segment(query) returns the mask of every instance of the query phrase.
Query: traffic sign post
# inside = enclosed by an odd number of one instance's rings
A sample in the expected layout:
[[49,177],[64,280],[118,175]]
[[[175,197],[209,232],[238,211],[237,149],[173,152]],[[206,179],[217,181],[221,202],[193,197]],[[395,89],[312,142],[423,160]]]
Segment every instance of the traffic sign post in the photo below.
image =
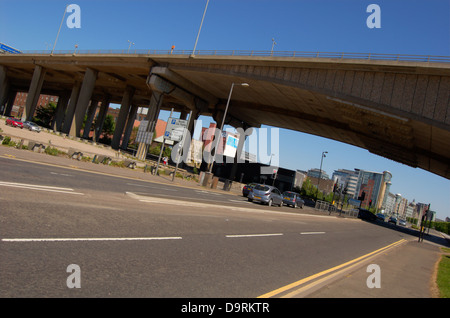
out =
[[183,129],[182,139],[181,139],[180,143],[180,147],[177,148],[176,161],[176,166],[174,172],[172,176],[172,181],[174,181],[175,176],[178,169],[178,167],[180,160],[179,161],[180,154],[180,150],[181,148],[183,152],[184,150],[184,143],[186,142],[187,128],[189,125],[191,120],[192,114],[192,109],[189,114],[189,121],[178,119],[178,125],[180,126],[184,126]]
[[167,139],[173,141],[180,141],[183,139],[185,131],[186,130],[188,125],[188,121],[186,120],[173,118],[169,117],[166,127],[164,135],[164,139]]
[[161,159],[162,154],[165,146],[166,136],[168,124],[172,116],[173,112],[173,107],[170,114],[168,123],[166,125],[165,133],[164,135],[163,142],[161,146],[160,153],[158,159],[157,165],[155,170],[154,175],[157,175]]

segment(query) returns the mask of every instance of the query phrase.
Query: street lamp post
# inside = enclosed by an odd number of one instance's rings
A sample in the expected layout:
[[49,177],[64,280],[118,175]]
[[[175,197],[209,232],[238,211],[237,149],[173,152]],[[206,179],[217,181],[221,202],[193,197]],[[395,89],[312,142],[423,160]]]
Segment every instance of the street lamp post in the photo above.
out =
[[132,45],[136,44],[135,43],[129,40],[127,40],[129,43],[129,47],[127,53],[129,53],[131,46]]
[[[223,128],[229,105],[233,89],[236,84],[237,83],[232,83],[228,98],[221,124],[220,131],[222,133]],[[215,159],[217,152],[217,148],[219,144],[220,138],[217,138],[217,140],[215,143],[214,150],[214,154],[213,159],[210,165],[209,169],[209,173],[213,172],[212,171],[212,168],[215,161]],[[250,85],[247,83],[240,83],[236,85],[238,85],[245,86],[243,87],[247,87]]]
[[64,12],[60,25],[55,41],[50,55],[53,55],[55,47],[56,47],[56,43],[57,43],[61,28],[64,20],[68,5],[66,5],[64,11]]
[[272,38],[272,43],[273,41],[271,51],[271,57],[273,54],[273,50],[275,45],[277,44],[274,38]]
[[196,39],[192,53],[191,57],[192,56],[195,56],[195,52],[197,44],[201,30],[202,26],[206,13],[209,2],[209,0],[207,0],[207,1],[202,18],[201,22]]
[[320,166],[318,182],[317,184],[316,201],[317,201],[318,194],[319,190],[319,186],[321,177],[322,171],[323,158],[325,158],[327,153],[329,152],[325,151],[323,152],[322,153],[321,158],[321,162]]

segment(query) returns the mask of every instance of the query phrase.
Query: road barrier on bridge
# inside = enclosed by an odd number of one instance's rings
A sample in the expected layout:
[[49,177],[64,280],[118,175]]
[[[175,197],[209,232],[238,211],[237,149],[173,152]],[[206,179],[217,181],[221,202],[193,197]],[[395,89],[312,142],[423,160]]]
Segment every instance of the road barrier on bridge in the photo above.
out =
[[[193,55],[191,50],[160,50],[142,49],[140,50],[80,50],[75,52],[71,50],[63,50],[51,52],[50,50],[28,50],[22,51],[22,54],[62,55],[85,55],[108,54],[115,55],[119,54],[130,55],[180,55],[193,56],[244,56],[267,57],[283,57],[306,58],[348,59],[371,60],[404,61],[419,62],[450,63],[450,56],[417,55],[399,54],[367,53],[337,52],[319,52],[297,51],[269,51],[247,50],[197,50]],[[8,55],[11,53],[6,53],[3,55]]]

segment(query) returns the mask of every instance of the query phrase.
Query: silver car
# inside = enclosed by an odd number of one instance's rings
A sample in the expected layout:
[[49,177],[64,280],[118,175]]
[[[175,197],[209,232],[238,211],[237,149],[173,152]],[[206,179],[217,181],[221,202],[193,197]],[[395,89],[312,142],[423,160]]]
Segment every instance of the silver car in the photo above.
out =
[[23,124],[23,128],[29,129],[31,131],[35,131],[40,132],[41,130],[41,129],[38,125],[33,122],[29,121],[25,121]]
[[303,200],[298,193],[293,192],[289,191],[285,191],[282,196],[283,198],[283,204],[286,204],[287,206],[291,206],[294,208],[298,207],[303,208],[304,202]]
[[252,192],[249,193],[248,197],[248,201],[252,202],[252,201],[266,204],[270,206],[274,204],[281,207],[283,204],[282,197],[280,191],[275,187],[262,184],[259,184],[254,187]]

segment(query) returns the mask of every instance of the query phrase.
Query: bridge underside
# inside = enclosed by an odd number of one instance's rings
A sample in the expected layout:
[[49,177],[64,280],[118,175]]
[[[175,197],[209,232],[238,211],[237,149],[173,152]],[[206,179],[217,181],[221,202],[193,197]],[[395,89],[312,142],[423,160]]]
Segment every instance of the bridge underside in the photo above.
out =
[[95,70],[97,75],[91,99],[102,100],[107,94],[113,103],[122,103],[125,87],[134,87],[134,93],[131,104],[143,107],[149,107],[152,94],[157,90],[164,95],[162,109],[174,109],[181,112],[197,111],[196,115],[212,115],[217,121],[221,119],[232,83],[249,83],[249,87],[234,87],[226,122],[234,126],[256,127],[266,125],[293,130],[324,137],[366,149],[373,153],[413,167],[418,167],[446,178],[450,180],[450,65],[446,63],[436,63],[299,58],[243,57],[148,55],[54,55],[0,55],[0,66],[4,67],[8,90],[29,92],[36,64],[45,69],[45,75],[40,93],[45,94],[60,95],[71,91],[76,81],[82,84],[87,68]]

